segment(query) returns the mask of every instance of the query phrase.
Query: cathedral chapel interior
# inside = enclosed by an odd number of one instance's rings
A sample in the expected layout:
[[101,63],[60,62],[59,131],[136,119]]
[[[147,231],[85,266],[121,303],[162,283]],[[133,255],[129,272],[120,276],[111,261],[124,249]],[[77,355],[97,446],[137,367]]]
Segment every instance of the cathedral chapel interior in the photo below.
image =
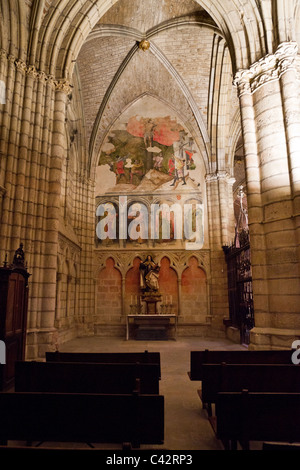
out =
[[[224,338],[252,349],[288,349],[300,336],[300,57],[300,0],[8,0],[0,0],[0,261],[2,269],[21,265],[26,273],[26,360],[43,360],[46,351],[54,351],[72,339],[87,336],[136,338],[140,335],[164,335],[167,340],[176,332],[177,337]],[[168,320],[162,328],[150,329],[154,316]],[[148,328],[139,328],[136,317],[148,315]]]

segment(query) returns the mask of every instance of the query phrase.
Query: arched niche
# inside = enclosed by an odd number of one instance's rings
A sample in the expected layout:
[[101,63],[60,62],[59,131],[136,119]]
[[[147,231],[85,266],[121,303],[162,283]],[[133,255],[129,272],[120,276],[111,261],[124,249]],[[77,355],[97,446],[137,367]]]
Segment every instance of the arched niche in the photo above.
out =
[[205,271],[200,267],[197,258],[193,256],[188,260],[188,267],[183,271],[181,281],[181,314],[185,322],[194,323],[206,323],[206,318],[208,314],[207,277]]
[[96,319],[97,323],[105,324],[112,323],[119,323],[122,312],[122,277],[120,271],[115,266],[115,260],[110,256],[106,261],[105,266],[99,273],[98,275],[96,291]]
[[133,261],[132,266],[127,272],[125,278],[125,290],[124,294],[125,304],[125,313],[128,314],[130,313],[130,305],[135,305],[138,303],[138,299],[141,294],[140,287],[140,273],[139,269],[141,261],[140,257],[136,257]]
[[178,313],[178,277],[176,271],[170,266],[170,262],[169,258],[165,256],[161,260],[160,264],[159,281],[159,285],[160,291],[163,297],[163,304],[168,304],[169,303],[173,305],[172,309],[172,313]]

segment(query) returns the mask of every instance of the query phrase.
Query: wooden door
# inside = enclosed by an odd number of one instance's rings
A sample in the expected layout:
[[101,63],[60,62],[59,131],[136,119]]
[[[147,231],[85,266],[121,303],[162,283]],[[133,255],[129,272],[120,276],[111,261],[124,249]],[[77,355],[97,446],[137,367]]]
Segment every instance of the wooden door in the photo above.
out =
[[6,320],[5,335],[6,353],[5,384],[7,385],[13,381],[14,375],[14,364],[16,360],[22,360],[24,357],[25,340],[24,342],[24,331],[26,328],[26,310],[25,306],[26,298],[26,280],[22,274],[18,273],[12,273],[9,278],[7,297]]

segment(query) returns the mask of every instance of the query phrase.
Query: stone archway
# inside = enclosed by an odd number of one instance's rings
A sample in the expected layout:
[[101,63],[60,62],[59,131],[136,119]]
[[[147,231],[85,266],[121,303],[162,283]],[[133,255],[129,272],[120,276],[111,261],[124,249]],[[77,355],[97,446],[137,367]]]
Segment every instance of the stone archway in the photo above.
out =
[[160,264],[159,281],[160,292],[161,292],[163,299],[163,304],[166,305],[172,304],[172,313],[177,314],[179,306],[178,289],[178,276],[175,270],[170,266],[170,262],[169,258],[165,256],[161,260]]
[[206,324],[206,318],[208,314],[207,282],[207,279],[205,271],[199,267],[198,261],[195,257],[191,257],[188,263],[188,267],[183,271],[181,281],[181,320],[185,323],[195,323]]
[[109,257],[106,261],[105,266],[98,274],[96,290],[96,308],[95,315],[96,319],[95,326],[98,334],[101,334],[101,328],[106,325],[110,325],[113,327],[120,324],[122,313],[122,277],[120,271],[115,266],[115,262],[113,258]]
[[140,290],[140,274],[139,267],[141,262],[140,258],[136,257],[133,261],[132,266],[127,272],[125,278],[124,306],[125,310],[125,314],[129,314],[131,310],[131,305],[137,305],[139,301],[139,297],[141,293]]

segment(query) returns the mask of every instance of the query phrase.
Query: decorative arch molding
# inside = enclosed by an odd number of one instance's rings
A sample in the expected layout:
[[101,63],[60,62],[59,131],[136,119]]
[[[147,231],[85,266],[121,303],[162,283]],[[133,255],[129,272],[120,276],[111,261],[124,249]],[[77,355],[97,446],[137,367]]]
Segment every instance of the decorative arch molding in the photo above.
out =
[[106,263],[108,259],[112,259],[115,263],[114,268],[118,270],[123,278],[124,276],[124,269],[121,264],[118,254],[104,253],[98,253],[100,254],[96,254],[94,262],[94,269],[93,278],[96,279],[101,271],[106,268]]
[[188,17],[182,17],[180,18],[172,19],[150,29],[145,34],[136,29],[125,26],[100,24],[95,26],[87,38],[85,42],[88,42],[102,37],[113,36],[122,36],[130,38],[136,41],[140,41],[144,39],[148,40],[169,29],[173,29],[186,26],[198,28],[201,27],[210,29],[217,34],[223,37],[221,30],[216,25],[196,19],[192,19]]
[[[174,67],[167,58],[153,42],[151,44],[150,50],[153,54],[163,65],[173,79],[174,79],[186,100],[196,121],[199,132],[193,133],[196,137],[200,132],[203,144],[199,146],[204,149],[204,156],[205,164],[208,170],[209,161],[211,154],[210,141],[206,125],[198,105],[196,103],[190,90]],[[135,44],[131,49],[120,66],[109,86],[109,87],[101,103],[92,131],[89,146],[89,167],[91,172],[93,162],[97,156],[96,145],[97,136],[102,117],[111,96],[125,69],[131,61],[134,56],[139,49],[138,44]],[[167,104],[171,109],[172,107],[168,102]],[[135,100],[141,99],[142,95]],[[180,115],[177,110],[175,114]],[[144,95],[149,94],[145,92]]]
[[[30,21],[31,34],[29,38],[26,32],[23,0],[12,0],[14,9],[6,1],[2,0],[2,13],[4,21],[3,34],[0,33],[0,46],[17,57],[26,60],[43,72],[61,78],[68,79],[72,76],[74,64],[82,46],[95,26],[101,18],[118,0],[90,0],[86,2],[74,0],[53,0],[47,11],[43,11],[44,1],[33,0]],[[228,2],[223,0],[218,0],[214,2],[210,0],[194,0],[203,7],[212,18],[221,34],[227,42],[232,60],[234,74],[238,69],[246,68],[265,55],[273,52],[280,42],[296,40],[295,25],[299,23],[299,2],[281,2],[273,13],[271,2],[257,2],[256,0]],[[149,34],[154,35],[161,28],[172,27],[170,21],[150,30]],[[12,9],[18,14],[13,19],[11,13]],[[272,28],[277,19],[278,28]],[[179,24],[183,24],[184,19],[179,19]],[[10,39],[5,39],[5,31]],[[250,49],[247,54],[247,45]],[[9,27],[14,23],[14,28]],[[274,14],[276,18],[272,21]],[[28,39],[29,44],[25,46]]]
[[[118,0],[91,0],[87,2],[78,2],[74,0],[55,0],[49,9],[42,22],[39,32],[35,57],[35,62],[38,68],[52,73],[61,78],[68,78],[72,76],[74,63],[84,42],[102,16],[115,4]],[[212,3],[211,0],[196,0],[210,15],[220,30],[226,41],[230,50],[234,71],[248,66],[272,50],[272,43],[273,37],[266,37],[266,32],[265,18],[269,18],[267,7],[260,8],[257,1],[251,0],[245,4],[242,0],[234,2],[224,2],[224,0],[218,0]],[[282,33],[289,37],[289,30]],[[251,49],[247,55],[247,43]],[[290,27],[287,20],[286,29]]]
[[5,0],[0,0],[0,21],[1,25],[0,32],[0,49],[7,50],[8,54],[14,56],[23,61],[27,61],[27,48],[28,34],[26,22],[27,14],[24,1],[20,0],[13,0],[9,1]]
[[228,170],[231,175],[233,174],[234,164],[235,152],[238,141],[242,133],[240,108],[238,108],[232,120],[229,132],[229,138],[228,155],[227,164]]
[[194,257],[197,259],[199,268],[203,269],[209,282],[211,277],[210,272],[210,254],[209,250],[193,251],[188,250],[180,252],[148,250],[150,251],[133,251],[129,252],[127,251],[115,253],[104,253],[95,249],[94,274],[94,279],[97,279],[98,273],[105,268],[106,262],[109,258],[113,259],[115,263],[115,268],[119,270],[122,276],[122,279],[125,279],[127,272],[133,267],[133,263],[136,258],[138,258],[142,261],[150,254],[159,265],[165,256],[170,260],[170,268],[174,269],[179,279],[180,279],[183,272],[189,265],[190,258]]
[[129,52],[123,61],[110,84],[108,89],[101,103],[93,128],[90,139],[89,146],[89,168],[91,169],[93,158],[93,156],[95,153],[96,140],[98,131],[103,113],[106,107],[114,89],[122,74],[128,64],[138,49],[138,45],[136,43]]

